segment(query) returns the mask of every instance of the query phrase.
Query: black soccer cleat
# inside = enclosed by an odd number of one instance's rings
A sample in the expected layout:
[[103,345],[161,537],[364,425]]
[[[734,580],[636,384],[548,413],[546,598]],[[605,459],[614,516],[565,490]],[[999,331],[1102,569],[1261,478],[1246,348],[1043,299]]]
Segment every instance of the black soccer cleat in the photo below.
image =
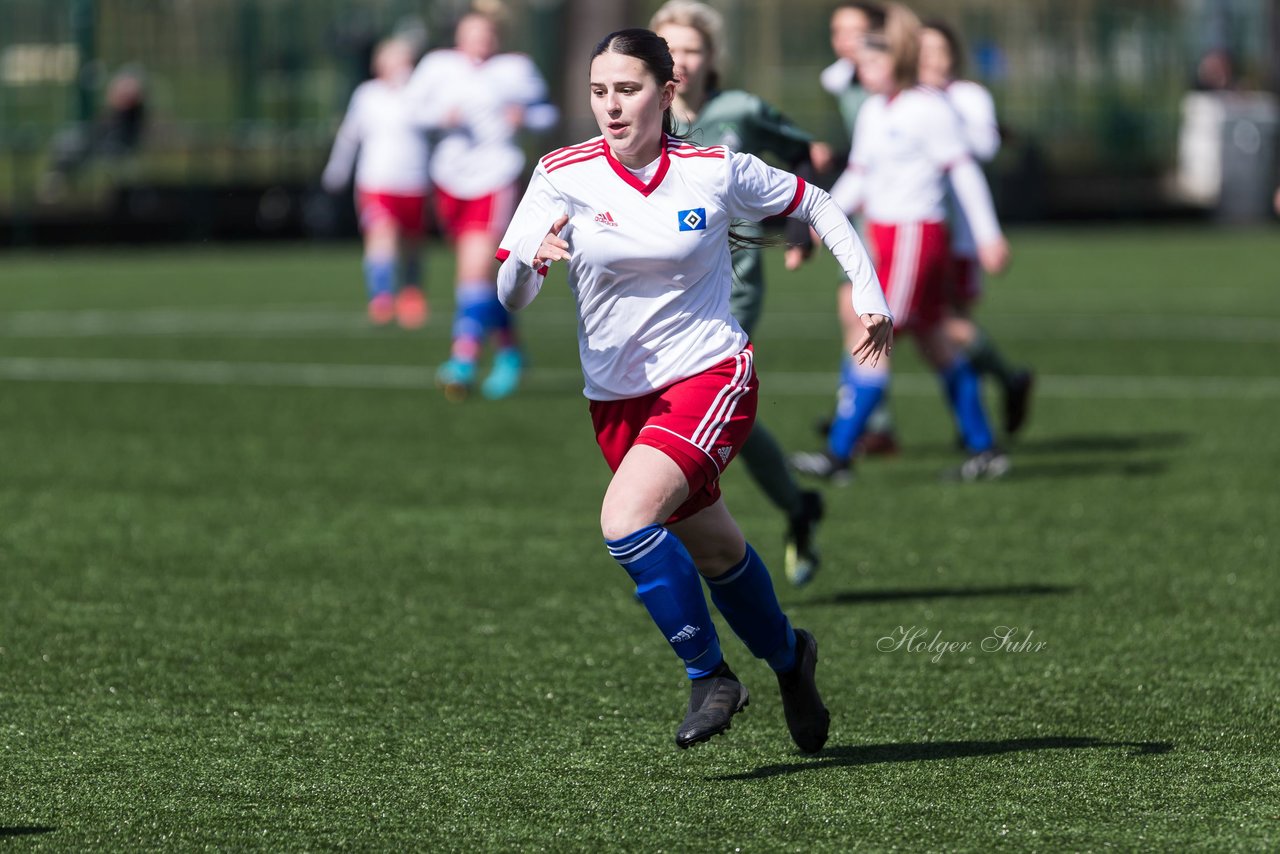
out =
[[1005,389],[1004,402],[1004,427],[1007,435],[1013,436],[1024,426],[1029,413],[1031,394],[1034,384],[1034,374],[1030,371],[1021,371],[1012,378],[1009,386]]
[[815,542],[816,528],[824,514],[824,503],[821,493],[807,490],[801,492],[801,512],[790,518],[786,538],[784,567],[786,576],[793,586],[800,587],[810,582],[820,567],[820,556]]
[[797,472],[821,479],[837,486],[847,485],[852,480],[852,468],[850,460],[840,460],[826,450],[814,452],[796,452],[791,455],[790,463]]
[[796,664],[792,670],[777,675],[786,720],[792,739],[802,752],[817,753],[825,744],[829,735],[830,714],[823,702],[816,686],[815,673],[818,657],[816,640],[811,633],[803,629],[795,629],[797,647]]
[[749,692],[724,662],[709,676],[692,680],[692,685],[688,711],[676,734],[676,745],[681,749],[686,749],[730,729],[732,717],[749,704]]

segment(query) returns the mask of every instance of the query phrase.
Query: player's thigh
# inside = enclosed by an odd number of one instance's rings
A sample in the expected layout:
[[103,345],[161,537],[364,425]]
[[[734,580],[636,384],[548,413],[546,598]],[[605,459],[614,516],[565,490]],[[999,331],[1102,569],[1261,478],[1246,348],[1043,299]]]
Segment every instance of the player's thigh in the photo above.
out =
[[852,303],[852,287],[851,283],[846,282],[841,284],[837,290],[837,309],[846,348],[851,350],[859,344],[867,335],[866,329]]
[[672,458],[658,449],[649,445],[637,444],[629,449],[614,474],[606,491],[601,510],[601,528],[605,539],[617,539],[649,525],[664,523],[689,496],[689,487],[685,473]]
[[928,327],[915,330],[913,336],[920,354],[935,370],[942,371],[952,364],[962,350],[948,334],[946,324],[936,323]]
[[488,232],[477,229],[470,229],[459,234],[456,241],[457,280],[461,283],[492,280],[495,268],[494,257],[498,247],[498,238]]
[[393,258],[396,253],[401,234],[401,230],[393,219],[386,217],[369,222],[364,229],[364,246],[366,255],[382,258]]
[[720,497],[716,502],[688,518],[670,525],[669,529],[679,537],[686,547],[700,572],[706,576],[712,578],[722,575],[742,560],[746,550],[745,537],[726,507],[724,499]]

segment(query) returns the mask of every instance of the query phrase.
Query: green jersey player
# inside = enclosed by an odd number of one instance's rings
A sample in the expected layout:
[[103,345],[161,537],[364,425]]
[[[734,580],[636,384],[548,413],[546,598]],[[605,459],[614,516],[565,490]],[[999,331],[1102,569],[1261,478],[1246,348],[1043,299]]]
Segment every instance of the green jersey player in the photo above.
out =
[[[688,0],[670,0],[655,13],[649,27],[666,41],[674,61],[677,84],[673,113],[681,125],[677,131],[699,146],[722,145],[734,151],[775,157],[793,171],[812,161],[815,167],[824,169],[831,159],[829,148],[813,142],[811,137],[758,97],[742,90],[720,90],[716,63],[721,57],[722,16],[708,5]],[[787,578],[797,587],[810,581],[820,562],[814,539],[815,528],[824,511],[820,493],[800,490],[791,473],[785,456],[773,436],[757,421],[741,452],[750,473],[768,497],[788,518],[787,546],[785,563]],[[751,243],[762,235],[759,224],[741,221],[733,223],[734,234],[743,239],[732,255],[734,277],[731,295],[731,312],[750,337],[753,333],[763,307],[764,281],[760,246]],[[803,227],[789,235],[790,243],[808,246],[808,230]]]

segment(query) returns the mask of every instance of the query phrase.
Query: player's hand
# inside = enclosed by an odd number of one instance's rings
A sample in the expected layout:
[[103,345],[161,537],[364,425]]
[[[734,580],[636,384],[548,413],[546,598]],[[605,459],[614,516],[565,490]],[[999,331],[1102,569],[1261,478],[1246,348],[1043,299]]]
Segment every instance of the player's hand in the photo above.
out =
[[532,261],[532,266],[540,267],[553,261],[570,259],[569,244],[558,236],[569,220],[568,214],[562,214],[553,224],[550,230],[541,243]]
[[809,150],[809,155],[810,161],[815,171],[820,174],[827,172],[832,165],[834,158],[833,152],[831,146],[825,143],[816,141],[810,143]]
[[784,259],[785,268],[789,271],[794,271],[799,269],[807,260],[811,253],[801,246],[788,246],[785,252]]
[[984,271],[993,275],[1001,273],[1007,268],[1010,258],[1010,252],[1008,244],[1005,238],[1001,237],[978,246],[978,259]]
[[893,342],[893,323],[889,317],[878,314],[861,314],[860,319],[868,333],[867,337],[851,352],[858,364],[877,365],[882,356],[887,357],[891,354]]

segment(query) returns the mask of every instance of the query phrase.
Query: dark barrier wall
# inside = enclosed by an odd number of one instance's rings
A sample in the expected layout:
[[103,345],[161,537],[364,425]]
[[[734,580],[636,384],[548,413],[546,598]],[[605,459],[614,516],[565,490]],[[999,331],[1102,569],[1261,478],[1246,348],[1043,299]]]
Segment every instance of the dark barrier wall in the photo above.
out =
[[[448,43],[451,22],[467,3],[417,0],[0,0],[0,245],[55,239],[174,239],[348,233],[353,226],[346,201],[320,197],[314,189],[338,120],[354,85],[366,76],[372,45],[393,32],[417,38],[424,49]],[[1276,0],[1078,0],[1069,4],[1044,0],[941,0],[910,4],[923,15],[945,14],[965,32],[972,75],[992,88],[1008,138],[991,172],[1003,213],[1010,219],[1099,214],[1157,215],[1181,209],[1168,180],[1176,164],[1180,100],[1194,80],[1198,58],[1216,45],[1227,47],[1235,64],[1235,86],[1263,88],[1280,78],[1271,42],[1275,29]],[[816,82],[831,57],[827,32],[828,0],[730,0],[713,3],[727,14],[729,83],[756,91],[818,134],[839,143],[842,136],[833,106]],[[509,47],[529,52],[542,68],[565,111],[561,128],[530,146],[542,150],[591,132],[581,84],[586,67],[586,46],[610,27],[646,22],[658,1],[527,0],[507,4]],[[132,76],[143,93],[131,116],[110,124],[115,87]]]

